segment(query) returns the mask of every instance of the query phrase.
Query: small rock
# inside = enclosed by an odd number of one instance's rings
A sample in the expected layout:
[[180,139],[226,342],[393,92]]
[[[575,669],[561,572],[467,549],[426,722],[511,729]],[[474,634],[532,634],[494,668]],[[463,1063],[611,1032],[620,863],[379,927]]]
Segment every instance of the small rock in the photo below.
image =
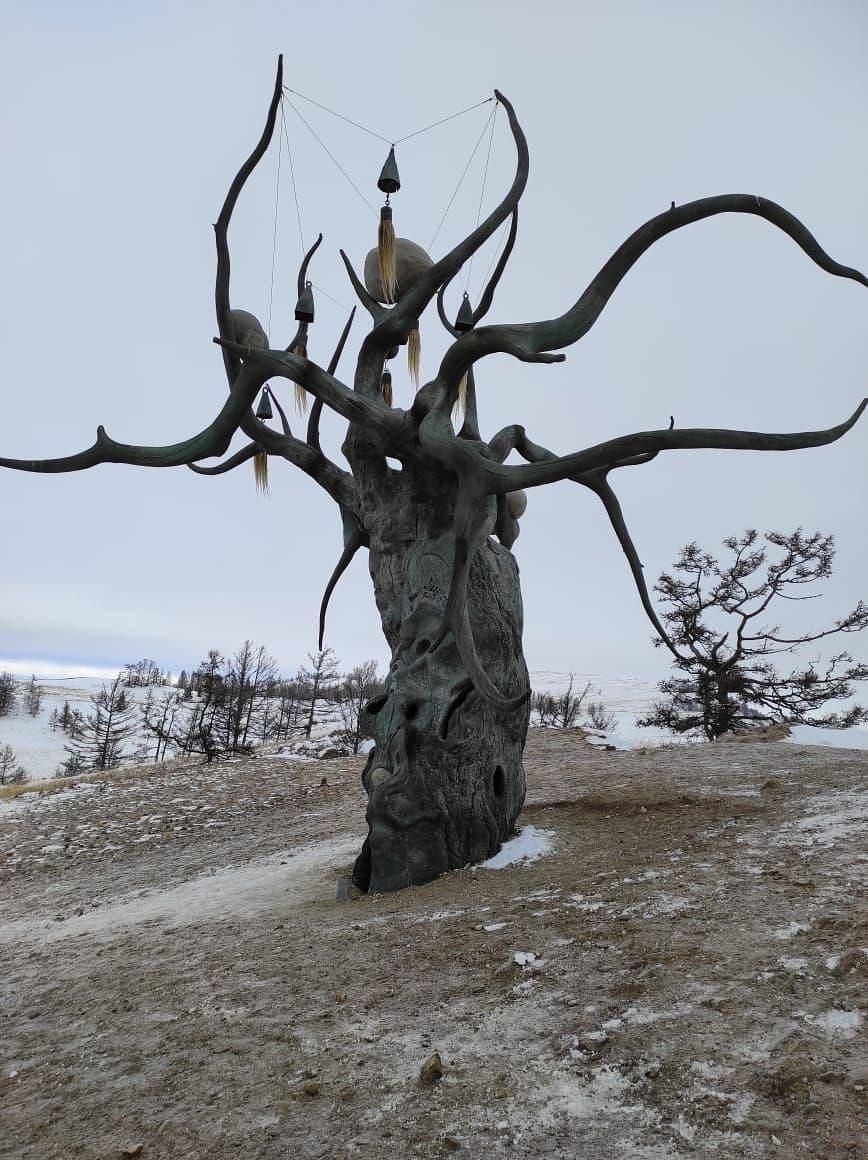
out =
[[345,901],[349,898],[350,883],[349,878],[343,877],[338,880],[336,891],[336,901],[341,902]]
[[460,1142],[452,1136],[447,1135],[443,1137],[442,1142],[445,1149],[452,1152],[460,1150]]
[[445,1069],[439,1052],[435,1051],[422,1066],[420,1070],[420,1081],[424,1084],[433,1084],[441,1080],[445,1073]]
[[310,1097],[316,1097],[320,1095],[321,1091],[321,1085],[318,1081],[311,1081],[304,1082],[303,1089],[304,1094]]
[[765,781],[761,787],[761,792],[770,792],[781,788],[781,782],[772,776]]
[[125,1148],[121,1152],[121,1156],[127,1158],[133,1158],[141,1156],[143,1152],[144,1146],[141,1144],[131,1145]]

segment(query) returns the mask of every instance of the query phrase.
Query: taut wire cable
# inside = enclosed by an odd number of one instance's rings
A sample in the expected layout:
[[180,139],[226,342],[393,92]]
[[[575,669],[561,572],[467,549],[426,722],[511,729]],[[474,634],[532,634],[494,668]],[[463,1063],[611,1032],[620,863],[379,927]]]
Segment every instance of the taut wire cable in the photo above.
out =
[[358,195],[377,218],[379,213],[375,208],[368,200],[331,151],[327,147],[308,122],[296,107],[291,100],[287,98],[287,102],[302,122],[324,150]]
[[497,100],[494,96],[487,97],[482,100],[397,139],[392,139],[376,131],[288,86],[284,86],[283,93],[290,93],[369,135],[374,137],[387,144],[395,146],[416,137],[488,103]]
[[278,141],[276,173],[272,249],[271,272],[268,306],[268,318],[266,332],[270,339],[272,324],[274,289],[277,246],[279,203],[281,159],[282,151],[282,142],[279,136]]
[[295,176],[294,166],[286,122],[283,99],[281,102],[281,116],[282,132],[287,150],[291,176],[301,248],[303,254],[306,249],[302,226],[300,208]]
[[430,251],[442,227],[476,154],[494,115],[494,109],[486,121],[454,190],[445,209],[438,225],[426,249]]
[[[496,103],[491,119],[491,131],[489,139],[488,148],[478,209],[476,223],[474,229],[478,228],[480,221],[487,179],[494,135],[496,116],[498,105]],[[470,256],[465,284],[465,291],[469,293],[469,287],[475,253]]]

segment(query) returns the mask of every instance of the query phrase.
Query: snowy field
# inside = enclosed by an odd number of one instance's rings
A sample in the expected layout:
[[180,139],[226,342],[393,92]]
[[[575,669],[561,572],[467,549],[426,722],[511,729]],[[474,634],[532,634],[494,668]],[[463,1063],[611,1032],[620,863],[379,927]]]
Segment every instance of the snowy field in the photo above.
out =
[[[43,662],[6,660],[0,657],[0,671],[11,671],[23,686],[34,673],[45,694],[38,717],[30,717],[20,703],[13,713],[0,719],[0,747],[10,744],[30,780],[38,781],[52,778],[67,754],[64,747],[68,740],[62,729],[52,731],[48,720],[55,709],[60,713],[67,701],[71,709],[87,714],[92,708],[89,698],[115,675],[104,670],[82,666],[73,673],[68,666]],[[615,718],[613,729],[590,737],[592,744],[626,750],[697,742],[654,728],[640,728],[636,723],[655,698],[656,692],[653,682],[633,677],[575,673],[572,692],[580,693],[590,681],[591,688],[586,701],[601,701]],[[861,726],[841,731],[798,726],[788,739],[791,743],[849,748],[868,749],[868,728]],[[530,673],[532,690],[557,695],[567,690],[570,674],[548,670],[535,670]],[[326,737],[336,724],[325,705],[312,734],[320,745],[327,745]],[[148,693],[144,688],[127,689],[129,703],[140,704]],[[144,735],[132,738],[127,748],[131,754]],[[310,746],[301,756],[316,756],[316,746]],[[157,686],[155,693],[166,691]]]

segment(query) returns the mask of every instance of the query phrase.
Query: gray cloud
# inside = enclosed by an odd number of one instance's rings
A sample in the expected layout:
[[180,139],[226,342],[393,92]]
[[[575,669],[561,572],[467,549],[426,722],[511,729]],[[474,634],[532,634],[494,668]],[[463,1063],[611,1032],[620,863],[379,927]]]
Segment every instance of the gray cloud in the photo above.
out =
[[[491,319],[525,321],[562,312],[627,233],[670,203],[719,192],[758,192],[791,208],[837,260],[868,269],[866,121],[868,10],[860,3],[450,4],[324,4],[306,7],[302,24],[282,4],[222,5],[96,4],[9,5],[0,72],[6,173],[0,231],[4,349],[0,454],[46,457],[89,445],[98,422],[124,441],[168,443],[204,427],[225,397],[219,353],[213,345],[213,222],[229,181],[261,129],[277,51],[287,52],[288,84],[395,138],[501,88],[513,99],[531,145],[532,177],[522,208],[518,249]],[[289,669],[313,646],[320,593],[340,550],[338,513],[304,476],[275,464],[271,498],[257,497],[248,467],[218,479],[116,466],[64,477],[0,474],[0,540],[4,548],[0,652],[122,662],[140,653],[188,666],[213,644],[229,649],[246,637],[264,641]],[[536,440],[564,451],[677,418],[678,424],[800,429],[840,422],[865,392],[867,293],[819,271],[791,242],[764,223],[733,216],[689,228],[657,245],[629,275],[595,328],[558,367],[529,367],[494,358],[478,374],[484,429],[522,420]],[[649,578],[659,573],[688,538],[710,545],[745,526],[823,528],[836,534],[840,559],[824,605],[832,616],[866,593],[866,423],[834,447],[785,455],[674,453],[618,482]],[[652,674],[664,670],[612,534],[591,497],[564,483],[532,494],[516,550],[524,578],[527,658],[534,667]],[[233,302],[272,320],[273,339],[289,332],[301,241],[284,159],[275,283],[271,284],[275,169],[270,159],[245,192],[232,228]],[[287,109],[305,239],[327,235],[313,279],[344,306],[352,299],[336,253],[342,245],[360,262],[375,238],[376,219]],[[482,109],[399,148],[403,188],[394,201],[397,231],[427,245],[487,114]],[[385,653],[364,560],[359,557],[334,598],[328,637],[347,661]],[[385,147],[314,109],[305,113],[372,201]],[[482,174],[476,167],[451,212],[435,248],[446,247],[475,224]],[[310,353],[326,360],[346,314],[321,293]],[[488,177],[488,205],[509,179],[514,153],[501,118]],[[424,366],[431,368],[443,345],[433,313],[422,321]],[[470,289],[479,291],[491,254],[475,262]],[[396,367],[397,402],[409,398],[404,368]],[[326,438],[337,455],[341,426],[333,423]]]

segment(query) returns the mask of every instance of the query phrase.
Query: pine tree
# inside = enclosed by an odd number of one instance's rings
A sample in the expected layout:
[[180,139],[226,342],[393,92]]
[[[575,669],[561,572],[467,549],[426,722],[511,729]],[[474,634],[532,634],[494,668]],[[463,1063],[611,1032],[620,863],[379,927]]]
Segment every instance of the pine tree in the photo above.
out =
[[19,784],[27,780],[26,772],[18,762],[14,751],[11,745],[0,745],[0,786]]
[[780,722],[842,729],[868,719],[868,711],[856,704],[840,712],[826,712],[827,704],[853,697],[853,682],[868,679],[868,667],[843,650],[824,663],[814,660],[789,672],[781,672],[772,658],[794,654],[802,647],[834,636],[862,631],[868,626],[868,607],[861,600],[849,613],[822,630],[785,633],[778,624],[767,621],[771,607],[814,597],[809,588],[832,575],[834,537],[818,532],[806,535],[800,528],[789,534],[769,532],[762,536],[750,528],[739,537],[730,536],[722,542],[729,556],[719,560],[692,543],[683,548],[672,572],[662,574],[655,588],[665,609],[658,624],[662,632],[655,645],[666,644],[675,656],[674,665],[680,674],[658,684],[664,695],[637,724],[664,728],[676,733],[703,733],[712,740],[727,733],[744,731],[759,722]]
[[100,691],[91,697],[92,711],[85,717],[75,737],[71,732],[72,744],[66,747],[68,753],[80,757],[83,768],[101,770],[116,768],[122,758],[124,745],[136,732],[135,709],[125,707],[123,691],[124,676],[120,673],[110,685],[103,685]]
[[11,672],[5,671],[0,673],[0,717],[6,716],[11,713],[15,706],[17,698],[17,685]]

